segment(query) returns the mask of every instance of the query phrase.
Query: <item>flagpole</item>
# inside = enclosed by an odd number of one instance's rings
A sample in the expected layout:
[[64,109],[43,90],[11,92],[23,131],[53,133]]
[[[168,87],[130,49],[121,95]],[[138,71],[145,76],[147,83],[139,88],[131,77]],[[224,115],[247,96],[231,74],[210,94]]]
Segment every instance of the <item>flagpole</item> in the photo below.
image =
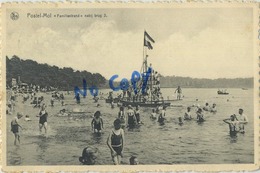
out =
[[[141,71],[144,73],[144,66],[145,54],[145,49],[144,42],[143,43],[143,58],[142,67]],[[144,31],[144,40],[145,42],[145,29]],[[142,70],[143,70],[143,71],[142,71]]]

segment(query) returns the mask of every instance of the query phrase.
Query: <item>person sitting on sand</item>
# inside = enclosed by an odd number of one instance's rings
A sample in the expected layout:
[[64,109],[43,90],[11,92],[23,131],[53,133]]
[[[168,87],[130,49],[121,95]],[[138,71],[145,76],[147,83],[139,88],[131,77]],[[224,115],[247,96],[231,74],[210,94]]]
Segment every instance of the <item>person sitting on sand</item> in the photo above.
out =
[[189,107],[187,107],[187,110],[184,115],[184,120],[191,120],[192,119],[191,112],[191,108]]
[[123,105],[122,107],[121,105],[120,110],[118,114],[118,119],[120,119],[121,124],[121,128],[123,128],[124,129],[126,125],[126,117],[124,109]]
[[95,149],[91,147],[88,147],[84,148],[82,152],[82,155],[83,156],[79,157],[79,161],[84,165],[94,165],[96,161],[97,155],[97,149]]
[[22,130],[22,126],[19,125],[18,121],[21,117],[22,119],[23,114],[19,113],[18,112],[16,116],[11,122],[11,130],[13,133],[15,137],[14,144],[15,145],[17,145],[17,141],[18,141],[20,145],[20,139],[19,130],[19,126]]
[[46,106],[44,103],[41,107],[41,109],[39,113],[39,118],[40,116],[39,123],[39,128],[41,134],[42,131],[43,126],[45,130],[45,134],[47,134],[47,120],[48,114],[46,110]]
[[128,122],[127,120],[128,124],[128,127],[131,129],[135,127],[136,123],[136,119],[135,114],[133,110],[131,105],[128,106],[127,116]]
[[130,165],[138,165],[139,163],[139,162],[136,156],[131,156],[129,160]]
[[119,165],[121,163],[121,159],[123,155],[124,145],[124,132],[122,128],[121,130],[121,121],[118,119],[117,118],[114,122],[114,128],[109,135],[107,140],[107,144],[111,152],[111,156],[113,161],[115,165]]
[[226,123],[229,124],[230,136],[234,136],[232,137],[236,136],[239,131],[239,122],[236,116],[237,115],[231,115],[230,118],[222,120]]
[[94,117],[91,123],[92,128],[94,131],[94,133],[100,133],[103,128],[103,120],[102,120],[100,111],[96,111],[94,115]]
[[216,105],[217,104],[213,103],[212,107],[210,111],[210,112],[215,113],[217,112]]
[[150,116],[150,119],[155,120],[156,120],[157,116],[155,115],[157,115],[154,108],[153,110],[152,108],[152,112]]
[[199,107],[197,113],[196,111],[197,117],[197,122],[204,122],[205,121],[204,116],[202,113],[202,109],[200,108]]
[[208,103],[207,102],[203,108],[204,111],[210,111],[211,109]]

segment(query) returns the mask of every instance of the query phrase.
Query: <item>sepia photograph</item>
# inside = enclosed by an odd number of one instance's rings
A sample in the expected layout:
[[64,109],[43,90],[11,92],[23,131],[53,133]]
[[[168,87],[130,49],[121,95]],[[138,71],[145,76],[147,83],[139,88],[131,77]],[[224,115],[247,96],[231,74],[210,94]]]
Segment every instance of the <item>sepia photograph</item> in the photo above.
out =
[[190,170],[198,170],[195,165],[206,165],[206,170],[231,170],[235,167],[240,170],[253,170],[259,167],[258,157],[259,133],[259,87],[258,46],[258,5],[253,3],[243,4],[174,4],[95,4],[81,3],[70,6],[63,4],[11,4],[2,4],[3,38],[2,65],[2,91],[4,95],[2,105],[2,150],[3,166],[8,170],[51,170],[85,170],[91,168],[101,171],[101,166],[109,166],[109,170],[116,170],[120,167],[125,170],[155,170],[156,166],[163,170],[163,166],[168,166],[167,170],[185,170],[182,165],[188,165]]

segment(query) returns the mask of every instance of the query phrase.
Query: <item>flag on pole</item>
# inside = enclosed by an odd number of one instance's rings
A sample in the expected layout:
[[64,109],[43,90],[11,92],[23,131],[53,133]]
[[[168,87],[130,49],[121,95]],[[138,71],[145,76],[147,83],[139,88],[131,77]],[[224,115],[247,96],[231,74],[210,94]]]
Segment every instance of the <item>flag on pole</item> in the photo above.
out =
[[148,47],[148,49],[153,49],[152,44],[151,46],[151,42],[154,43],[155,43],[155,42],[149,34],[145,31],[144,34],[144,46]]

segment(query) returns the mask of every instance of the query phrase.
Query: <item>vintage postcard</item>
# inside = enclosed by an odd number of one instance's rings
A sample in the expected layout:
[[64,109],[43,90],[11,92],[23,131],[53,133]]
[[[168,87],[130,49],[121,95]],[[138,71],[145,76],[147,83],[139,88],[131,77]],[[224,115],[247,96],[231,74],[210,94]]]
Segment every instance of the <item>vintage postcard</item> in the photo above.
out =
[[259,4],[253,2],[247,3],[235,3],[230,3],[58,3],[7,3],[1,5],[1,31],[2,43],[1,80],[2,90],[1,101],[2,167],[3,171],[127,171],[250,171],[259,169],[259,51],[258,31],[259,15]]

